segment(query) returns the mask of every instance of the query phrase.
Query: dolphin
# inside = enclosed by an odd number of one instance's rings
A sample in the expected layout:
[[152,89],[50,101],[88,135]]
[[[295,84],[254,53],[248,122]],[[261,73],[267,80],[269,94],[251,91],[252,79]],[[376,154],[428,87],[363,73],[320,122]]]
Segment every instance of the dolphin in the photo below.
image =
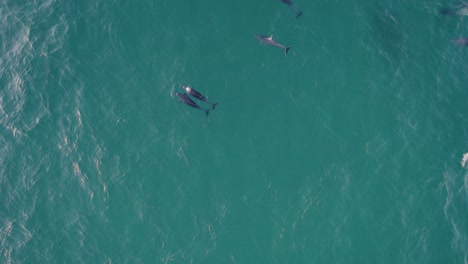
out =
[[468,46],[468,38],[456,38],[458,39],[453,39],[452,42],[459,45],[464,46]]
[[213,111],[218,103],[212,103],[207,100],[203,95],[191,87],[190,86],[180,85],[180,87],[184,89],[187,93],[189,95],[195,98],[208,104],[212,105],[212,106]]
[[296,16],[297,18],[302,15],[302,12],[298,11],[294,4],[293,4],[291,0],[281,0],[281,1],[289,6],[296,14]]
[[255,37],[263,44],[265,44],[277,47],[284,49],[285,53],[286,54],[287,54],[290,47],[286,47],[278,43],[274,40],[273,40],[272,36],[269,37],[261,35],[256,35]]
[[440,14],[444,15],[453,16],[468,16],[468,4],[464,4],[456,8],[443,8],[440,10]]
[[210,109],[206,109],[206,110],[197,105],[193,100],[192,101],[188,95],[184,93],[180,93],[176,92],[175,94],[181,102],[194,108],[204,111],[206,114],[208,116]]

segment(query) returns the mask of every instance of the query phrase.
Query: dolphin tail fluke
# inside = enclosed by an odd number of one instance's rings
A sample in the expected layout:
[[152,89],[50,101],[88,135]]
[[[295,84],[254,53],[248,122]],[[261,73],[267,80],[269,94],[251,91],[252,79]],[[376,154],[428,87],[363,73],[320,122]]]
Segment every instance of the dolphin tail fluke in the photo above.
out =
[[210,109],[209,109],[205,110],[205,112],[206,116],[210,115],[209,114]]
[[212,106],[213,111],[218,103],[214,103]]
[[301,12],[297,12],[296,18],[298,18],[304,13]]
[[285,50],[285,54],[287,54],[290,48],[291,47],[286,47]]

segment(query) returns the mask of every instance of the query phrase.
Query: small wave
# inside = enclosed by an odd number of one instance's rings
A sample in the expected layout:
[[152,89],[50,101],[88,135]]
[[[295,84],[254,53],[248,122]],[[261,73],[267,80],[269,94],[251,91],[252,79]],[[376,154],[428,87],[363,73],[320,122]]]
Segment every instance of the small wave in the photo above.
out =
[[465,195],[467,199],[466,199],[468,202],[468,173],[466,173],[464,179],[464,185]]
[[169,141],[173,150],[180,159],[183,160],[186,165],[190,164],[189,160],[185,153],[188,145],[187,142],[186,138],[178,139],[180,138],[175,135],[175,133],[173,129],[170,133],[169,137]]
[[468,255],[468,236],[466,235],[468,231],[465,224],[468,220],[466,216],[466,209],[468,205],[467,184],[467,180],[468,174],[463,178],[464,184],[461,184],[461,178],[453,171],[444,172],[444,181],[440,186],[443,190],[445,197],[445,203],[443,209],[446,220],[450,226],[453,234],[452,243],[454,250],[463,253],[465,260]]
[[[29,230],[26,225],[27,221],[34,211],[35,203],[37,196],[34,195],[31,197],[28,192],[21,187],[21,185],[15,185],[18,187],[13,187],[13,183],[8,182],[3,184],[3,186],[7,185],[6,191],[9,195],[2,197],[7,200],[6,205],[2,210],[3,211],[0,215],[0,256],[7,263],[15,263],[17,260],[18,252],[23,249],[32,238],[33,236],[33,231]],[[30,203],[34,203],[31,207]]]
[[465,153],[463,156],[462,161],[461,159],[461,163],[462,167],[465,167],[465,165],[468,160],[468,153]]
[[55,4],[56,0],[46,0],[48,1],[30,2],[21,5],[16,2],[0,2],[0,38],[10,40],[1,43],[0,61],[2,65],[0,69],[0,81],[4,82],[4,88],[0,92],[0,111],[2,115],[0,123],[10,131],[14,137],[24,136],[39,123],[42,118],[50,113],[46,95],[42,92],[48,84],[51,61],[47,58],[50,53],[60,50],[67,36],[68,27],[69,23],[64,15],[57,17],[54,12],[60,13],[61,7]]

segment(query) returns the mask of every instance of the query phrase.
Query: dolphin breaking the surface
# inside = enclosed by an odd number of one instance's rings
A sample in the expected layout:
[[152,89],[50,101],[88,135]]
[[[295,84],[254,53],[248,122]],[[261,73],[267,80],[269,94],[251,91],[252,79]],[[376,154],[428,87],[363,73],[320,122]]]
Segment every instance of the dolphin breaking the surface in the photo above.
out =
[[286,55],[291,47],[287,47],[278,43],[274,40],[273,41],[273,37],[271,36],[256,35],[255,37],[262,43],[268,45],[277,47],[282,48],[285,52]]
[[452,42],[454,42],[456,44],[463,46],[468,46],[468,38],[456,38],[458,39],[453,39]]
[[202,94],[191,87],[190,86],[180,85],[180,87],[184,89],[187,93],[189,95],[195,98],[208,104],[212,105],[212,106],[213,111],[218,103],[212,103],[205,98]]

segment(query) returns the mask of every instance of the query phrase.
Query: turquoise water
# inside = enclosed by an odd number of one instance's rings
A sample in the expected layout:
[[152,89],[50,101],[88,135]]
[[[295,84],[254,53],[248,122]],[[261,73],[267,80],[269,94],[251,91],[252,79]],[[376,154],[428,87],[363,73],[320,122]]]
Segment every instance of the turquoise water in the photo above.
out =
[[[440,16],[439,8],[457,6],[457,2],[427,1],[412,4],[405,1],[293,1],[303,14],[298,20],[287,6],[275,0],[245,1],[60,1],[0,1],[0,263],[468,263],[468,170],[460,165],[463,154],[468,152],[468,49],[456,45],[449,40],[468,36],[468,17]],[[207,118],[203,112],[179,103],[173,92],[181,92],[180,84],[191,85],[219,105]],[[253,36],[272,35],[279,43],[292,48],[286,56],[279,48],[262,45]]]

